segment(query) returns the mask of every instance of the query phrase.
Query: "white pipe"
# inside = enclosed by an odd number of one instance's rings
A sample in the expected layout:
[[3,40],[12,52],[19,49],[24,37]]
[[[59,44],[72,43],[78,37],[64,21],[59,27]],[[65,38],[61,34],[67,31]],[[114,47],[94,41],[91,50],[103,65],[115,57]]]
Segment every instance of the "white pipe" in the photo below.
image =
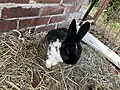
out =
[[120,57],[108,47],[101,42],[91,34],[89,33],[87,33],[83,38],[82,40],[86,43],[88,44],[95,49],[100,52],[106,57],[108,58],[108,60],[114,64],[119,68],[120,68]]

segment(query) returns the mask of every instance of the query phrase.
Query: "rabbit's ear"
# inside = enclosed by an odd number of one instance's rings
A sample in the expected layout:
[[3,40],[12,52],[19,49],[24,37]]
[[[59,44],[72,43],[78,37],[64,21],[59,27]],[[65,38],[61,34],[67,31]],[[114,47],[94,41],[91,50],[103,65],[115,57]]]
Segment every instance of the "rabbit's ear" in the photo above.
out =
[[84,22],[86,23],[83,23],[81,27],[79,29],[78,33],[76,37],[76,41],[78,44],[81,40],[89,30],[90,28],[90,23],[88,22]]
[[65,40],[67,42],[71,41],[75,38],[77,30],[76,27],[76,20],[74,18],[69,26],[68,32],[67,36]]

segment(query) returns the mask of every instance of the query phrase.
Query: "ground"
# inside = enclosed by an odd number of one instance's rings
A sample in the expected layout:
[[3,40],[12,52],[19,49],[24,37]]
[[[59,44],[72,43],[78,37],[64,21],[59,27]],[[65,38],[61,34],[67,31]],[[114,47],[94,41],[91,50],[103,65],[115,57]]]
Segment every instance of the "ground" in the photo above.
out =
[[[118,38],[115,38],[118,33],[119,32],[114,30],[116,29],[113,29],[108,26],[106,27],[104,24],[96,23],[96,25],[94,29],[94,30],[89,31],[97,38],[102,42],[109,47],[114,50],[118,49],[119,51],[120,47],[120,38],[119,40],[120,36],[119,34],[117,37]],[[120,51],[118,53],[120,56]],[[113,43],[114,38],[115,40]],[[111,44],[112,43],[114,44]]]
[[120,90],[120,79],[118,73],[113,67],[106,59],[106,58],[96,51],[87,45],[86,45],[82,43],[83,48],[81,57],[79,61],[76,65],[73,66],[64,64],[65,63],[60,63],[48,70],[45,66],[46,52],[46,48],[41,41],[41,35],[37,33],[38,34],[28,34],[24,35],[24,39],[23,41],[18,39],[13,32],[6,32],[0,34],[0,90]]

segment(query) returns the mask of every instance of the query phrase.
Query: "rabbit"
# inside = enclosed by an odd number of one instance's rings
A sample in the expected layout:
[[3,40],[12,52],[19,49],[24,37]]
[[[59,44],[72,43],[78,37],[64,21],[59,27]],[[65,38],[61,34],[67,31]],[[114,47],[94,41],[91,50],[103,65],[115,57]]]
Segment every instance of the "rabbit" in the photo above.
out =
[[68,29],[64,28],[59,28],[49,31],[47,35],[46,34],[46,39],[48,43],[47,54],[48,59],[46,61],[46,67],[49,68],[50,68],[55,65],[59,63],[60,62],[64,62],[65,64],[69,64],[73,65],[77,63],[81,55],[82,49],[82,47],[80,43],[82,39],[89,30],[90,28],[90,22],[87,22],[87,21],[83,23],[80,27],[80,29],[79,27],[77,32],[77,28],[76,21],[74,18],[70,24]]

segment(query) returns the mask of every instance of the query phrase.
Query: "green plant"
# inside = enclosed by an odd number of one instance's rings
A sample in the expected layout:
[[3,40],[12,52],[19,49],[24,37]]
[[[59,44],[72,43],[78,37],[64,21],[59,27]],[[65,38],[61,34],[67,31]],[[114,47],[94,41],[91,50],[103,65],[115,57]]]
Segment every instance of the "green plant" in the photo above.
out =
[[106,11],[107,15],[107,21],[111,21],[112,19],[113,23],[115,21],[120,23],[120,16],[119,18],[120,14],[120,1],[118,0],[111,0],[106,9],[107,9],[107,13]]

